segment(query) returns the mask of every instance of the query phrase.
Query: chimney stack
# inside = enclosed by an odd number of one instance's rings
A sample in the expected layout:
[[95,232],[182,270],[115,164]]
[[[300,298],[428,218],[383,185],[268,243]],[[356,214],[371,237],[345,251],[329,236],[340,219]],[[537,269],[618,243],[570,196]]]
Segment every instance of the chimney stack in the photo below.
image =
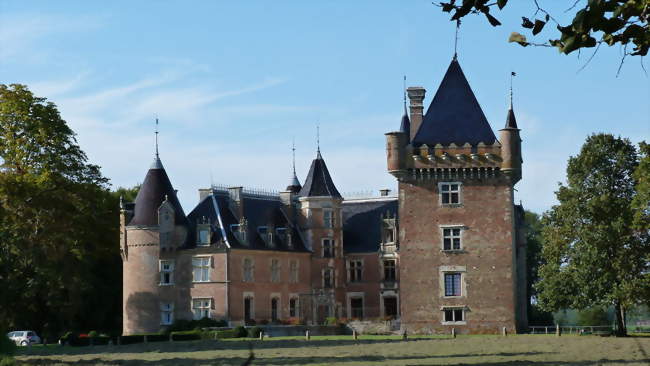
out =
[[426,90],[423,87],[418,86],[414,87],[408,87],[407,92],[410,102],[410,136],[409,141],[413,141],[415,135],[419,129],[422,122],[423,116],[423,101],[425,97]]

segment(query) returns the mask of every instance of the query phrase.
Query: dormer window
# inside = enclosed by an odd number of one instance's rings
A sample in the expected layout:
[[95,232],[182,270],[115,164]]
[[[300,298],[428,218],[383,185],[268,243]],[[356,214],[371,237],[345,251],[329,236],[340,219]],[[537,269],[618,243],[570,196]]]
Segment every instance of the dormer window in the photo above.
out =
[[200,246],[209,246],[211,241],[211,229],[209,224],[201,224],[197,226],[197,245]]
[[289,248],[293,247],[291,239],[291,235],[286,227],[279,227],[281,228],[276,228],[276,234],[279,239],[280,240]]
[[240,224],[232,224],[231,226],[230,224],[230,229],[233,235],[241,244],[246,245],[247,245],[246,237],[246,233],[245,226]]
[[274,246],[273,237],[273,230],[266,226],[261,226],[259,227],[258,228],[258,232],[268,247],[272,247]]

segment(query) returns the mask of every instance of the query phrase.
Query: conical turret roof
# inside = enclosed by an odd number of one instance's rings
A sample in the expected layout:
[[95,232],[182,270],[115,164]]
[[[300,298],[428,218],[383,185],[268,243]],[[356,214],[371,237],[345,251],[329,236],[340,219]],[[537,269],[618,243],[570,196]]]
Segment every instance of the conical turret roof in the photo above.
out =
[[158,225],[158,209],[167,198],[174,208],[176,224],[187,224],[187,219],[165,170],[160,160],[157,156],[148,171],[135,199],[134,216],[128,225],[137,225],[154,226]]
[[410,136],[410,120],[407,112],[406,105],[404,107],[404,114],[402,117],[400,127],[400,132],[404,132],[409,140]]
[[506,122],[505,128],[508,129],[518,129],[516,120],[512,105],[510,106],[507,117]]
[[454,57],[433,99],[413,140],[414,147],[422,144],[433,145],[437,144],[448,145],[452,143],[459,145],[467,143],[475,145],[481,142],[488,144],[492,144],[497,140],[456,58]]
[[287,186],[286,191],[296,193],[300,192],[300,191],[302,187],[299,181],[295,172],[294,170],[294,172],[289,185]]
[[334,184],[319,149],[316,159],[313,160],[308,174],[306,178],[305,183],[301,190],[299,195],[303,197],[322,196],[337,198],[342,198]]

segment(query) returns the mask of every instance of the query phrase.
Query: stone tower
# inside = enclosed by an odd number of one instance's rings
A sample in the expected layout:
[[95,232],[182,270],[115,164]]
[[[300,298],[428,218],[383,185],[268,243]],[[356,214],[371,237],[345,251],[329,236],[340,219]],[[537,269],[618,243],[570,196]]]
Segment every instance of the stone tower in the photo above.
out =
[[153,163],[147,173],[138,193],[133,207],[122,206],[120,218],[120,244],[123,262],[123,335],[148,332],[158,332],[161,324],[161,304],[173,304],[178,295],[178,286],[164,286],[175,281],[161,280],[161,273],[167,272],[159,267],[172,265],[171,272],[173,271],[175,252],[186,242],[188,222],[160,159],[157,154]]
[[500,131],[501,142],[497,140],[459,65],[458,60],[454,57],[427,111],[423,113],[424,87],[409,87],[407,91],[410,102],[410,124],[403,122],[400,131],[387,133],[387,170],[398,179],[399,191],[399,243],[402,328],[410,332],[449,332],[452,327],[463,333],[495,333],[505,327],[511,332],[525,327],[525,293],[521,293],[522,270],[526,267],[517,251],[522,231],[518,230],[513,199],[513,186],[521,177],[521,143],[512,108],[508,114],[506,127]]
[[341,317],[345,300],[345,268],[343,256],[343,242],[341,205],[343,198],[335,187],[319,148],[316,157],[312,162],[309,172],[299,193],[298,206],[301,229],[312,252],[311,275],[312,294],[308,311],[311,311],[311,320],[322,324],[326,317]]

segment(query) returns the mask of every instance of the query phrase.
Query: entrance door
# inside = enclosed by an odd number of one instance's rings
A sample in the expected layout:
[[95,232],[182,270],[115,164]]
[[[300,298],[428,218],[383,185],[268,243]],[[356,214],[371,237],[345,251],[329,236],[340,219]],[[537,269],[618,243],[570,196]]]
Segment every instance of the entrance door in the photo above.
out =
[[384,310],[385,316],[388,316],[397,317],[397,298],[395,297],[384,297]]
[[250,298],[245,298],[244,301],[244,317],[245,321],[247,321],[251,320],[251,315],[252,299]]

